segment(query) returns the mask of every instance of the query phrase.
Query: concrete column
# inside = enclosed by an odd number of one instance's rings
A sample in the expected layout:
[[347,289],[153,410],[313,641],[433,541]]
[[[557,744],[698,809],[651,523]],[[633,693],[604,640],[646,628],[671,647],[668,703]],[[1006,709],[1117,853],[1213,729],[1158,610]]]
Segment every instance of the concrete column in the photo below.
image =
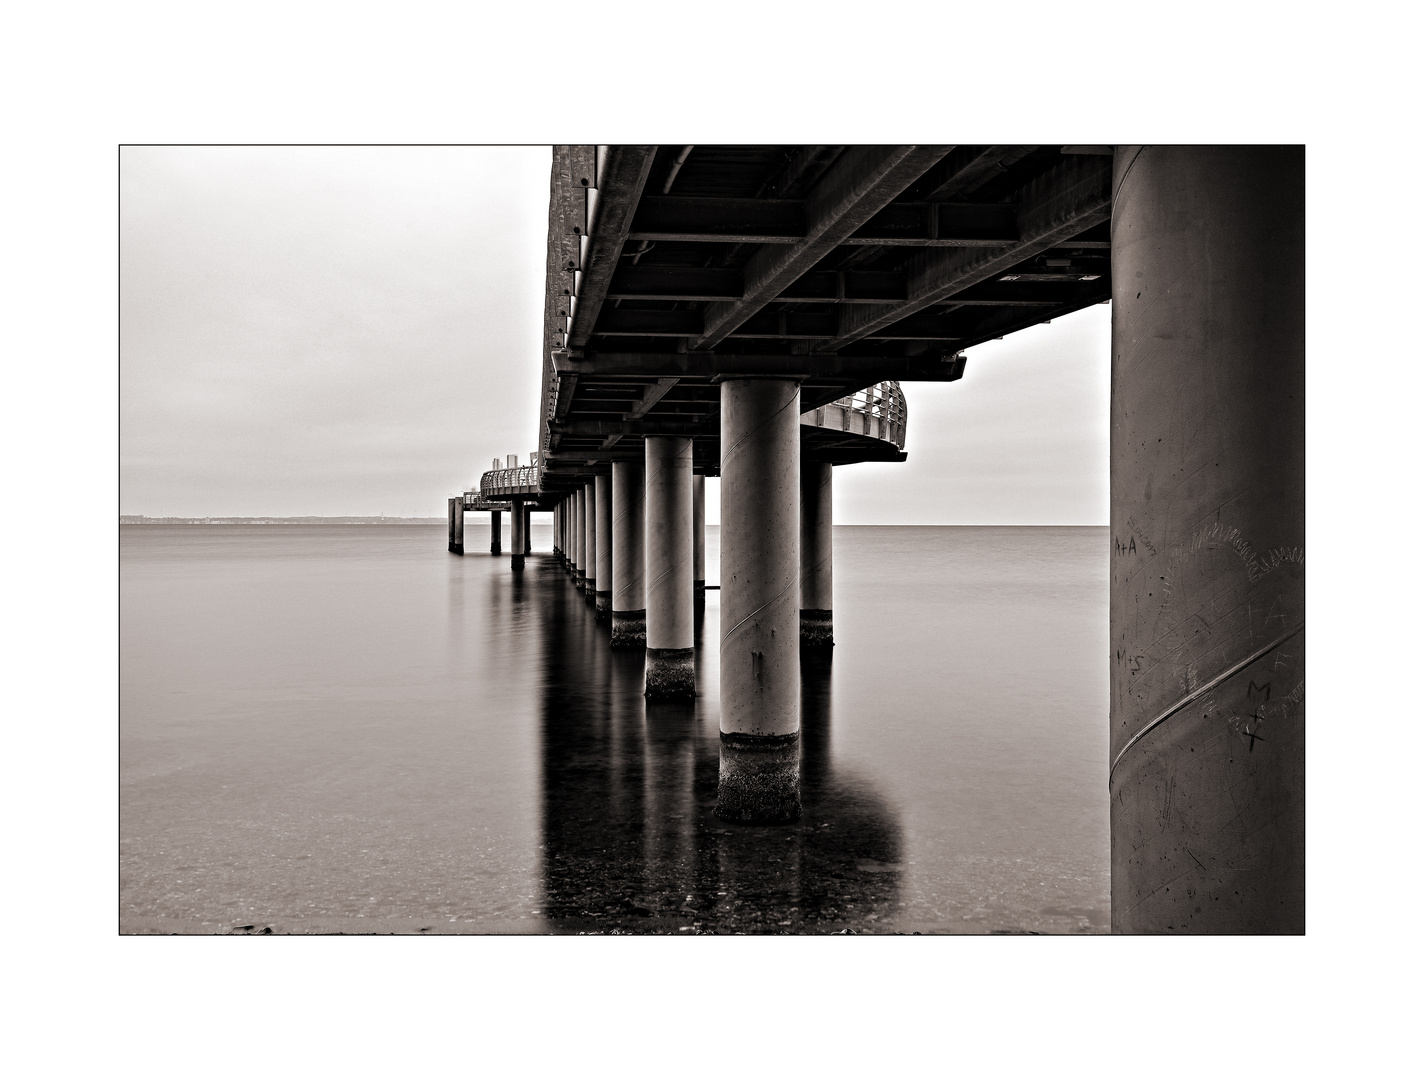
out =
[[463,495],[455,499],[453,519],[454,549],[457,554],[463,555],[464,551],[463,535],[464,531],[464,500]]
[[585,526],[586,507],[583,487],[578,487],[572,495],[573,512],[571,518],[573,532],[572,543],[575,567],[573,578],[577,588],[582,591],[585,583],[587,534]]
[[552,528],[553,534],[552,545],[555,556],[562,560],[563,554],[562,524],[563,508],[561,503],[555,505],[552,516]]
[[692,520],[694,599],[695,604],[705,603],[705,477],[695,474],[692,480]]
[[523,554],[527,555],[532,553],[532,538],[530,529],[532,514],[532,507],[526,504],[523,513],[524,522],[523,527],[524,544],[523,547]]
[[595,495],[596,589],[594,594],[596,621],[604,621],[610,617],[612,609],[612,575],[611,502],[611,476],[600,474],[595,477],[594,490]]
[[646,648],[646,611],[644,581],[644,529],[645,470],[643,462],[617,461],[612,466],[612,561],[612,616],[611,645],[616,649]]
[[1110,665],[1110,787],[1112,928],[1129,933],[1303,933],[1305,929],[1305,273],[1304,152],[1303,147],[1153,146],[1115,149],[1111,226],[1112,310]]
[[517,498],[512,501],[511,522],[511,570],[522,571],[524,567],[525,554],[527,550],[527,511],[523,500]]
[[800,642],[807,648],[828,648],[834,645],[832,609],[832,467],[830,463],[802,460],[800,477]]
[[490,514],[490,553],[495,554],[500,554],[502,549],[501,538],[502,524],[501,520],[502,512],[494,509]]
[[721,383],[721,747],[717,815],[728,820],[771,823],[795,820],[801,813],[799,786],[800,662],[799,647],[800,574],[799,555],[800,391],[796,381],[776,379],[731,379]]
[[652,436],[645,439],[645,568],[646,634],[645,695],[651,698],[695,698],[692,554],[692,443],[685,437]]
[[590,480],[583,486],[583,495],[585,510],[584,522],[586,531],[585,548],[586,559],[585,574],[585,597],[590,606],[594,604],[597,585],[597,538],[595,482]]
[[461,543],[457,545],[456,515],[457,509],[457,502],[463,505],[463,499],[449,498],[447,502],[447,530],[448,534],[447,549],[450,553],[463,554],[461,537]]

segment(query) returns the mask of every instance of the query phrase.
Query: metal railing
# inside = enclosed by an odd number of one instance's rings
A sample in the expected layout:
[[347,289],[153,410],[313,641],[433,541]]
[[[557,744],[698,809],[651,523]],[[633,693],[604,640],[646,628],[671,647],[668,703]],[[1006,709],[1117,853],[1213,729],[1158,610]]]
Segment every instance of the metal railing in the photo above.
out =
[[907,413],[905,398],[897,381],[886,381],[838,400],[830,404],[802,414],[801,423],[810,425],[861,434],[893,443],[900,450],[904,450]]
[[480,481],[480,495],[486,499],[524,495],[535,495],[539,493],[539,471],[537,467],[527,466],[487,471],[483,474]]

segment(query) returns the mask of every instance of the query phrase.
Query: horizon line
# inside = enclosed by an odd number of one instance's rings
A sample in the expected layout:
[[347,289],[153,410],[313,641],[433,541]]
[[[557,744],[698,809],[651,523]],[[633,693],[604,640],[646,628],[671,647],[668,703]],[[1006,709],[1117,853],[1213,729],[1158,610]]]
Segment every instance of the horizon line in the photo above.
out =
[[[120,514],[120,524],[137,524],[123,519],[137,518],[152,522],[227,524],[238,522],[302,522],[311,523],[351,521],[359,519],[359,524],[375,520],[418,523],[446,523],[446,518],[433,515],[415,517],[377,514],[315,515],[268,515],[256,514],[242,515],[230,514],[208,515],[168,515]],[[915,522],[877,522],[873,523],[833,523],[834,527],[1000,527],[1109,528],[1111,523],[1015,522],[938,523]],[[466,511],[467,516],[479,513],[487,514],[491,511]],[[720,528],[720,522],[709,522],[708,525]]]

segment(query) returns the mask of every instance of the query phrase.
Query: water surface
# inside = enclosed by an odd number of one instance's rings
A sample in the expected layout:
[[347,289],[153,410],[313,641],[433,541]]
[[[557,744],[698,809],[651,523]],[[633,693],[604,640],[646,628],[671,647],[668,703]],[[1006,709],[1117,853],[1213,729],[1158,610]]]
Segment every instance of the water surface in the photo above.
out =
[[[907,932],[1103,932],[1108,922],[1107,696],[1107,529],[1096,528],[836,527],[834,658],[803,664],[802,820],[791,827],[730,826],[714,817],[718,754],[717,591],[699,616],[696,703],[650,706],[642,698],[642,656],[611,652],[606,633],[548,553],[551,530],[536,517],[533,554],[522,577],[479,548],[483,529],[468,528],[466,557],[447,554],[443,526],[122,526],[120,532],[120,930],[224,933],[239,925],[282,932]],[[708,528],[708,581],[717,582],[717,528]]]

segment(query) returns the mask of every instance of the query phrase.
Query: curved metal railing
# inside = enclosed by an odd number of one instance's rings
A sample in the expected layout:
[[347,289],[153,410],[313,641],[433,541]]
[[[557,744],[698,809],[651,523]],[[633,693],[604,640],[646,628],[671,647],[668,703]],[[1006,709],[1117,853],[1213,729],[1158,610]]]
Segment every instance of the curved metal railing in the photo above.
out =
[[885,381],[838,400],[830,404],[802,414],[800,421],[804,424],[861,434],[893,443],[900,450],[904,449],[907,412],[904,395],[897,381]]
[[480,495],[486,499],[496,499],[514,496],[535,495],[539,494],[539,471],[537,467],[527,466],[487,471],[482,476],[480,482]]

